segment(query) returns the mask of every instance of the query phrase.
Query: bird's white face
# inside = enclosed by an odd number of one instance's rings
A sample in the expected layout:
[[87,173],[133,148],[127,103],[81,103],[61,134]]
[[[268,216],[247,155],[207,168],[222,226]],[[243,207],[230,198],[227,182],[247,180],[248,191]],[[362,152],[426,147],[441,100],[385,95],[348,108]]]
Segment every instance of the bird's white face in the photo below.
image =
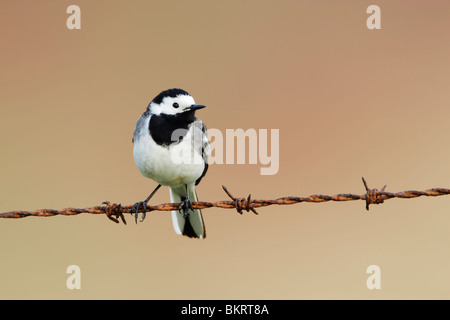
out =
[[161,104],[157,104],[152,102],[149,107],[151,113],[157,115],[161,114],[174,115],[182,113],[188,110],[185,110],[195,104],[193,97],[189,95],[179,95],[174,98],[170,97],[166,97],[162,100]]

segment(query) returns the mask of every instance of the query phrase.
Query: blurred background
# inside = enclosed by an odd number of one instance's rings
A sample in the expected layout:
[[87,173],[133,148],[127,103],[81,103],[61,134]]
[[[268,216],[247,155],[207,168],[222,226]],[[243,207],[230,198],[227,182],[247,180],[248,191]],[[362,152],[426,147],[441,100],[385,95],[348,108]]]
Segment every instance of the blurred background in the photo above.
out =
[[[363,193],[362,175],[373,189],[387,184],[387,191],[423,190],[435,187],[450,187],[450,80],[449,3],[444,1],[224,1],[27,1],[1,1],[0,6],[0,211],[99,206],[104,200],[129,205],[146,198],[157,184],[141,175],[134,164],[131,140],[135,122],[158,92],[173,87],[183,88],[208,107],[197,114],[212,129],[279,129],[280,166],[277,175],[260,176],[261,165],[213,165],[197,189],[200,200],[215,201],[228,199],[220,186],[225,184],[235,196],[269,199],[292,195]],[[128,225],[114,224],[102,215],[63,216],[0,220],[0,299],[270,299],[450,299],[450,197],[390,200],[367,211],[363,201],[311,204],[261,208],[258,215],[214,208],[203,211],[207,232],[206,240],[195,240],[175,235],[169,213],[155,212],[136,225],[133,218],[127,214]],[[66,268],[73,263],[81,268],[81,290],[66,289]],[[66,8],[73,3],[81,7],[81,30],[68,30]],[[381,7],[381,30],[368,30],[366,8],[373,3]],[[367,290],[367,266],[378,265],[381,269],[381,290]],[[169,192],[165,187],[151,200],[152,204],[169,202]]]

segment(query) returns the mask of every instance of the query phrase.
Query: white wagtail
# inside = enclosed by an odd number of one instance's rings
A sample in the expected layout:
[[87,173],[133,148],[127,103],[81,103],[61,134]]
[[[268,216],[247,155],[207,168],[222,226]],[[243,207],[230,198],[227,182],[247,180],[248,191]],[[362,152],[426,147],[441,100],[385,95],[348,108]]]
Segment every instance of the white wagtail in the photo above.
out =
[[172,220],[176,233],[195,238],[205,238],[206,234],[203,220],[200,209],[193,209],[191,201],[197,201],[195,189],[207,171],[208,167],[207,161],[210,151],[206,129],[202,121],[195,117],[195,111],[203,108],[206,106],[197,104],[189,93],[181,89],[174,88],[162,92],[153,99],[136,123],[133,138],[134,148],[133,153],[135,162],[139,170],[143,175],[156,181],[158,185],[146,200],[138,202],[133,206],[136,222],[140,206],[144,207],[141,221],[144,221],[147,204],[151,198],[162,185],[169,186],[171,203],[180,203],[179,211],[172,211]]

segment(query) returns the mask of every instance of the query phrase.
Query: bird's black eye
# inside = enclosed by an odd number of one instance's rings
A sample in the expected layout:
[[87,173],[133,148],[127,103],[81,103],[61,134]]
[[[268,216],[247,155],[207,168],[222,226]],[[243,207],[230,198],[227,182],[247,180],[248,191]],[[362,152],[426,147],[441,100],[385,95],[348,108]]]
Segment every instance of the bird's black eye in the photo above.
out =
[[180,107],[179,106],[179,104],[175,102],[174,104],[173,102],[173,107],[176,108]]

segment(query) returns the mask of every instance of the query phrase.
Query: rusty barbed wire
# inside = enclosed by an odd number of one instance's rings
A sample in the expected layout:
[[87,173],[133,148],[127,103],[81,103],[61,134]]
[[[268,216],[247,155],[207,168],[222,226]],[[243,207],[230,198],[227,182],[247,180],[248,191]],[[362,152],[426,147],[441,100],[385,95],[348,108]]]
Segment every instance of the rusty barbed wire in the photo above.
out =
[[[265,200],[251,199],[251,194],[246,198],[237,198],[232,195],[225,186],[221,186],[232,201],[204,202],[200,201],[191,203],[194,209],[220,208],[229,209],[236,209],[238,213],[243,214],[243,210],[257,214],[256,208],[264,207],[272,205],[289,205],[304,202],[309,202],[318,203],[330,201],[347,201],[362,200],[366,201],[366,211],[371,204],[380,204],[389,199],[396,198],[408,199],[423,196],[441,196],[450,194],[450,189],[442,188],[435,188],[422,191],[414,191],[416,190],[398,192],[394,193],[385,191],[386,185],[380,190],[369,188],[366,180],[362,178],[366,191],[363,195],[352,194],[337,194],[333,196],[318,194],[305,197],[297,197],[293,196],[283,197],[273,200]],[[101,206],[97,206],[86,208],[66,208],[61,210],[47,209],[43,209],[32,211],[13,211],[0,213],[0,218],[22,218],[31,216],[46,217],[58,215],[64,215],[69,216],[83,213],[96,214],[104,214],[111,220],[119,224],[119,217],[123,223],[126,224],[124,213],[135,214],[132,209],[132,205],[124,206],[106,201]],[[165,203],[153,206],[147,206],[146,212],[157,211],[170,211],[179,209],[179,203]],[[138,211],[143,213],[143,208]]]

